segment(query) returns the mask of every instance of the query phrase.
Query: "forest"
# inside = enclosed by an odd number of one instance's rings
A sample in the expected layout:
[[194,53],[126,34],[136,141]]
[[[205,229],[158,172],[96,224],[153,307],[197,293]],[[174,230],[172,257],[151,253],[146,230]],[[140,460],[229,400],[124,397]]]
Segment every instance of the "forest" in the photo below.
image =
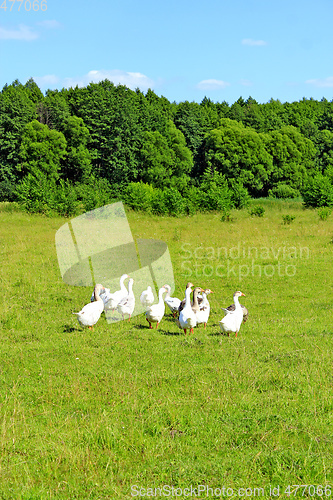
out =
[[244,208],[251,198],[271,197],[280,198],[302,198],[305,207],[333,207],[333,101],[308,99],[290,103],[272,99],[266,103],[259,103],[251,97],[245,100],[241,97],[231,105],[204,98],[200,104],[195,102],[172,102],[150,90],[145,93],[106,80],[83,87],[47,91],[43,94],[32,78],[24,84],[17,81],[4,86],[0,94],[0,201],[14,201],[29,212],[70,215],[93,209],[118,199],[134,209],[156,214],[192,214],[199,211],[219,210],[226,215],[234,208]]

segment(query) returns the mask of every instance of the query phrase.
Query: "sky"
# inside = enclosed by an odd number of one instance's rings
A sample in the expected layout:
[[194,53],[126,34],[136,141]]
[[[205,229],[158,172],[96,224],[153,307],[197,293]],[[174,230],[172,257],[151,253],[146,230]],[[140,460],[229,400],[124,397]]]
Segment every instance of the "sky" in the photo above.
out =
[[205,96],[216,102],[226,101],[230,106],[241,97],[252,97],[262,104],[274,98],[286,103],[308,98],[333,100],[333,0],[175,0],[161,1],[151,0],[0,0],[0,89],[17,79],[23,84],[32,77],[42,91],[87,85],[107,78],[116,84],[123,84],[132,89],[140,88],[145,93],[150,87],[158,96],[164,96],[171,102],[195,101],[200,103]]

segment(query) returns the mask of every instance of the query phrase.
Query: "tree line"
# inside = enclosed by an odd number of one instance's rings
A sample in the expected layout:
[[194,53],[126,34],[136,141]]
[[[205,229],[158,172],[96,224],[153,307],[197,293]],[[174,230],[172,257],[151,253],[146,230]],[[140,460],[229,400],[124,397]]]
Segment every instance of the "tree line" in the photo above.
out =
[[2,89],[0,96],[0,201],[16,201],[31,212],[71,214],[92,209],[120,198],[133,208],[159,214],[193,213],[199,210],[220,210],[226,214],[233,207],[240,208],[246,205],[251,197],[265,197],[292,198],[302,196],[306,206],[333,206],[333,101],[308,99],[291,103],[272,100],[261,105],[250,96],[246,101],[241,97],[233,104],[214,102],[205,97],[200,103],[186,101],[178,103],[171,102],[150,90],[145,93],[106,80],[83,87],[46,91],[45,96],[32,78],[24,84],[16,81]]

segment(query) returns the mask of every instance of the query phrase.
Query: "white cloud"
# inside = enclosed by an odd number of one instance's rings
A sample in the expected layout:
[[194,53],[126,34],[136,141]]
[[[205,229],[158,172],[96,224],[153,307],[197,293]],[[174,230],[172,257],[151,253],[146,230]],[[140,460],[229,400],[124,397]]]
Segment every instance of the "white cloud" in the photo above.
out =
[[305,83],[319,88],[332,88],[333,86],[333,75],[332,77],[328,77],[323,79],[311,79],[306,81]]
[[267,44],[267,42],[263,40],[256,40],[249,38],[247,39],[243,39],[241,43],[243,44],[241,45],[254,46],[266,46]]
[[59,78],[55,75],[45,75],[41,77],[33,77],[34,80],[39,87],[43,89],[43,88],[47,88],[54,87],[59,83]]
[[128,72],[120,70],[90,70],[87,74],[77,78],[70,77],[65,79],[64,84],[65,87],[73,87],[77,86],[82,87],[86,86],[90,83],[97,83],[103,80],[108,79],[116,85],[121,84],[133,89],[139,88],[142,90],[147,90],[154,86],[154,81],[142,73],[136,72]]
[[55,20],[43,20],[45,21],[38,22],[37,25],[47,29],[57,29],[62,27],[61,23]]
[[21,24],[15,29],[8,29],[1,27],[0,28],[0,39],[5,40],[17,40],[30,41],[36,39],[39,35],[33,31],[30,27],[23,24]]
[[222,80],[212,79],[206,79],[208,80],[203,80],[197,84],[197,88],[201,90],[220,90],[225,88],[231,84]]

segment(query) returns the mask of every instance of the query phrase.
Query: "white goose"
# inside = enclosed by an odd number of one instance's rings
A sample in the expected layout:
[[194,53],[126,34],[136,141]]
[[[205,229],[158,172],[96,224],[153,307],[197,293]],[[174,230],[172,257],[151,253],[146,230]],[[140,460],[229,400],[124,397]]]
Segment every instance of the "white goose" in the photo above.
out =
[[[123,274],[120,279],[120,290],[114,291],[116,292],[110,293],[110,288],[105,288],[105,292],[101,293],[101,297],[104,303],[104,309],[105,311],[109,310],[113,310],[114,311],[117,307],[118,304],[122,298],[126,297],[128,292],[125,285],[124,286],[124,281],[130,277],[126,274]],[[92,295],[91,301],[95,300],[94,299]]]
[[206,328],[210,312],[210,305],[207,296],[208,294],[213,293],[210,289],[206,289],[202,291],[202,299],[198,301],[199,303],[199,311],[196,312],[196,316],[197,324],[205,323],[204,324],[204,328]]
[[151,286],[148,286],[147,289],[142,292],[140,296],[140,300],[143,306],[148,307],[146,306],[151,306],[154,302],[154,294],[153,294]]
[[[186,297],[186,291],[185,292],[185,297],[181,302],[179,306],[178,312],[180,313],[183,308],[185,307]],[[193,287],[194,285],[190,282],[188,282],[186,286],[186,290],[188,287]]]
[[178,298],[170,296],[171,292],[171,286],[166,284],[167,285],[164,285],[167,291],[167,295],[165,296],[164,301],[168,306],[174,317],[177,315],[181,301]]
[[129,280],[128,287],[128,292],[126,296],[120,300],[120,301],[117,306],[117,308],[118,312],[122,314],[124,320],[124,315],[127,314],[129,315],[129,321],[130,321],[132,313],[133,313],[135,306],[135,297],[132,289],[133,287],[134,280],[132,278]]
[[241,324],[243,320],[243,312],[242,307],[239,302],[239,296],[246,296],[242,292],[238,291],[233,294],[235,309],[232,311],[228,311],[223,319],[219,322],[221,330],[229,335],[231,331],[231,333],[236,333],[236,338],[239,331]]
[[[243,323],[245,323],[247,321],[249,314],[248,310],[244,305],[240,304],[243,312]],[[235,304],[232,304],[226,308],[221,308],[227,313],[230,311],[234,311],[235,309]]]
[[159,289],[159,302],[148,307],[147,308],[146,315],[146,319],[149,323],[149,327],[151,330],[152,326],[151,323],[156,321],[156,328],[157,330],[159,324],[163,317],[165,312],[165,306],[163,298],[163,294],[167,292],[167,290],[166,286],[164,286]]
[[104,309],[104,303],[99,293],[103,293],[106,289],[100,284],[96,284],[94,288],[94,302],[91,302],[84,306],[79,312],[75,313],[79,322],[83,326],[88,326],[90,330],[96,324],[100,317]]
[[187,329],[190,329],[190,333],[193,333],[193,329],[196,325],[196,317],[194,312],[192,309],[190,296],[192,291],[192,286],[195,286],[191,283],[188,283],[185,293],[185,304],[184,308],[180,311],[179,320],[180,327],[184,330],[186,336]]

